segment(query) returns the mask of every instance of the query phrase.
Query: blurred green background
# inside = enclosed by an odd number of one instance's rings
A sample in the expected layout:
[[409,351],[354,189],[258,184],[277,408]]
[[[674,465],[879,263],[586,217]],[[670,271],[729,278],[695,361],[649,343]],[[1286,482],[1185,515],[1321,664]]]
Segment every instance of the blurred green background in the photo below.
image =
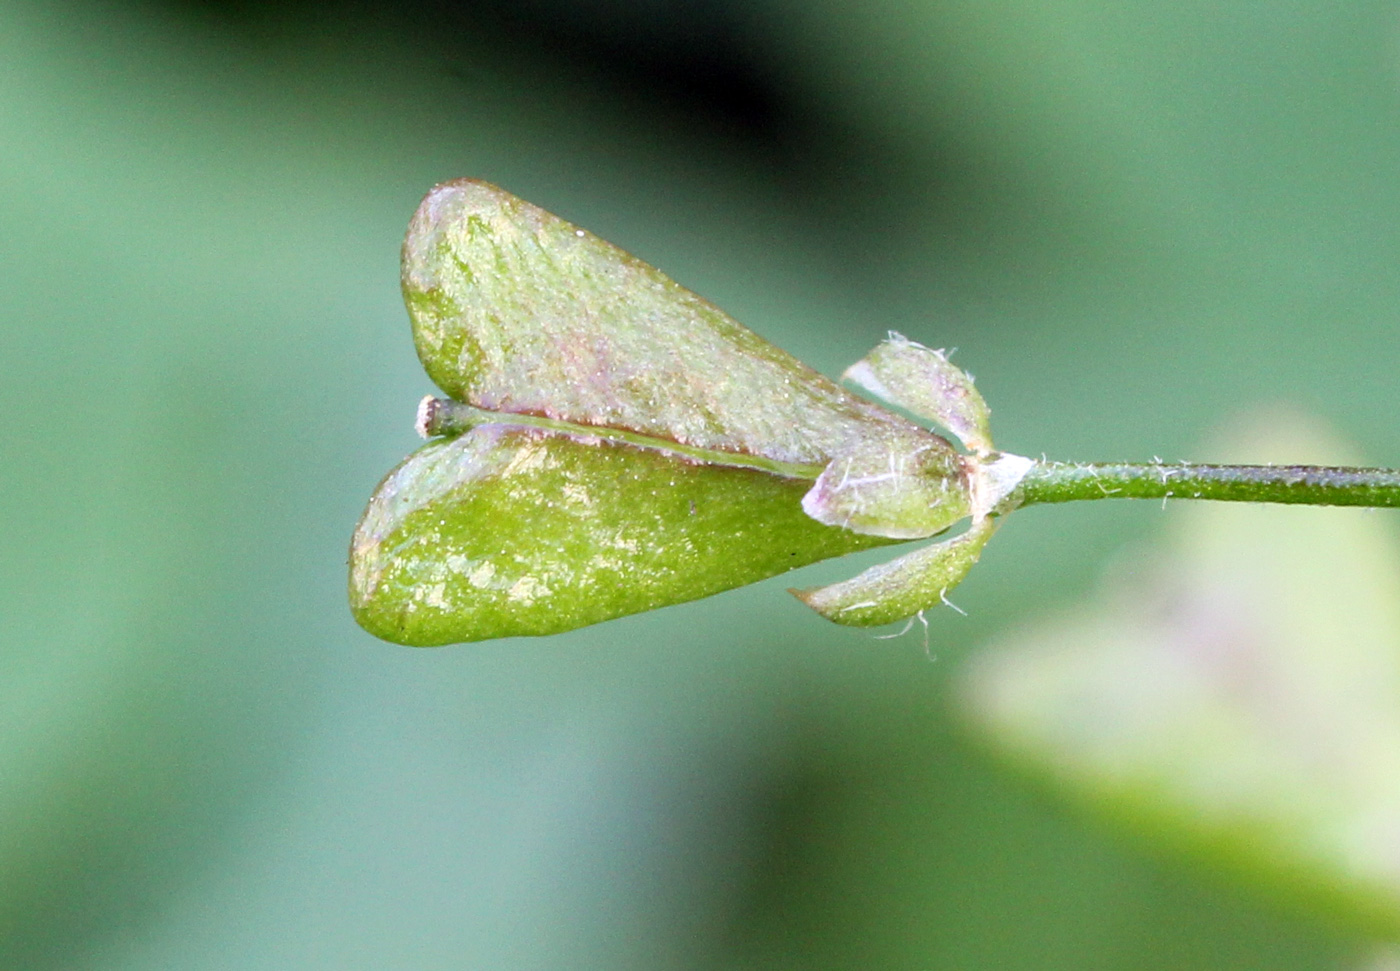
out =
[[[1400,935],[1400,681],[1389,658],[1394,585],[1348,602],[1351,626],[1331,624],[1334,600],[1315,584],[1269,599],[1262,609],[1276,624],[1307,631],[1316,657],[1380,671],[1366,703],[1380,713],[1316,755],[1357,754],[1367,779],[1368,840],[1358,850],[1382,886],[1330,898],[1315,886],[1352,872],[1326,855],[1309,867],[1288,865],[1303,840],[1285,824],[1251,857],[1249,826],[1195,838],[1189,800],[1168,779],[1150,800],[1102,798],[1036,718],[968,715],[969,668],[989,643],[1034,643],[1044,616],[1094,610],[1104,569],[1150,576],[1186,509],[1121,503],[1018,513],[954,599],[969,614],[933,616],[927,654],[917,631],[901,640],[821,623],[787,596],[788,579],[546,640],[408,650],[378,642],[354,626],[344,601],[346,547],[377,479],[414,446],[412,409],[431,388],[416,362],[397,289],[397,247],[415,202],[434,181],[485,177],[662,267],[776,343],[831,374],[893,330],[958,349],[993,408],[998,444],[1056,458],[1245,458],[1203,444],[1238,411],[1283,404],[1351,444],[1360,460],[1400,465],[1400,8],[1393,3],[434,0],[383,6],[332,2],[0,3],[0,967],[23,969],[1394,968],[1385,940]],[[1393,513],[1347,513],[1366,524],[1327,564],[1340,591],[1391,573]],[[1272,563],[1308,563],[1315,539],[1267,548]],[[802,575],[805,586],[854,573],[852,563],[823,564]],[[1151,670],[1125,675],[1155,705]],[[1031,724],[1031,741],[1008,742],[1006,723]]]

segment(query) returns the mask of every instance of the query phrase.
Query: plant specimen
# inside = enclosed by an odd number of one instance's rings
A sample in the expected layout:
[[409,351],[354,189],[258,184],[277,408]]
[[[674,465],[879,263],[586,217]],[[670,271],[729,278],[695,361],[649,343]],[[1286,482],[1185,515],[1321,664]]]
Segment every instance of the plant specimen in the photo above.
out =
[[1354,505],[1400,505],[1400,471],[1339,468],[1056,463],[996,451],[987,406],[967,375],[937,351],[894,334],[843,375],[863,398],[807,367],[652,267],[582,229],[482,181],[460,180],[434,187],[413,217],[403,247],[402,281],[419,358],[445,396],[421,403],[416,426],[428,442],[382,480],[356,530],[351,548],[350,603],[358,623],[379,637],[413,646],[555,633],[747,584],[819,560],[878,545],[935,537],[966,521],[963,531],[830,586],[794,591],[803,602],[837,623],[870,627],[920,615],[963,579],[1002,520],[1022,504],[1113,497],[1175,497]]

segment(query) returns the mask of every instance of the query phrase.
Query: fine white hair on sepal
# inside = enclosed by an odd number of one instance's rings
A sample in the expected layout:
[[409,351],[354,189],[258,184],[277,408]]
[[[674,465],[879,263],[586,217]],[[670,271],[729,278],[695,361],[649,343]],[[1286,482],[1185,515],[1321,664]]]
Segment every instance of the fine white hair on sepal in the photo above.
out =
[[946,596],[947,589],[945,588],[940,594],[940,599],[942,603],[960,615],[964,617],[968,616],[967,612],[949,600]]
[[[915,615],[906,619],[906,624],[898,631],[893,633],[878,635],[872,635],[874,639],[881,640],[895,639],[902,637],[910,631],[916,619]],[[923,622],[927,625],[926,621]]]
[[[932,653],[930,646],[930,626],[925,614],[925,610],[920,609],[915,615],[908,618],[902,628],[897,632],[881,635],[873,635],[874,639],[881,640],[898,639],[908,634],[916,622],[922,625],[923,631],[922,643],[925,655],[931,662],[937,659]],[[958,613],[965,613],[959,609]],[[948,603],[945,598],[943,603]]]

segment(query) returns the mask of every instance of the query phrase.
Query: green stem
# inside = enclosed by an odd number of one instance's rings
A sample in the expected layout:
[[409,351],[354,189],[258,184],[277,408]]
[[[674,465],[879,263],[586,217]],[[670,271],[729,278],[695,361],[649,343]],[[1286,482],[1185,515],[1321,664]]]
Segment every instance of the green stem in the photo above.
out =
[[1400,470],[1344,467],[1163,464],[1082,464],[1039,461],[1018,485],[1017,496],[1021,505],[1110,498],[1169,498],[1343,506],[1400,507]]

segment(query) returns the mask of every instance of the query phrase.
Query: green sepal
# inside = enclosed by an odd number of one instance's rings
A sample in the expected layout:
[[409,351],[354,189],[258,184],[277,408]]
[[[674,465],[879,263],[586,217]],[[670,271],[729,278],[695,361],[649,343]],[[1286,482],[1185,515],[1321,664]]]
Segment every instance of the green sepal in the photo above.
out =
[[824,559],[891,541],[818,524],[801,511],[801,498],[811,482],[749,469],[697,463],[660,450],[500,425],[486,425],[455,438],[432,441],[414,453],[379,485],[355,533],[351,552],[350,601],[356,619],[369,632],[390,641],[421,647],[507,636],[553,634],[637,612],[703,597]]
[[967,531],[950,540],[920,548],[893,560],[870,568],[853,578],[823,587],[789,591],[830,621],[849,626],[878,626],[910,618],[944,602],[946,593],[962,581],[980,557],[981,551],[997,526],[997,518],[986,518],[974,522]]
[[892,331],[889,338],[843,374],[843,380],[918,417],[937,423],[949,431],[971,451],[986,455],[994,450],[989,425],[989,408],[975,387],[972,377],[949,361],[944,351],[929,348]]
[[945,439],[926,431],[911,428],[908,432],[881,434],[877,431],[835,456],[802,500],[804,510],[817,521],[857,532],[903,539],[923,538],[940,532],[972,512],[969,476],[962,457]]

